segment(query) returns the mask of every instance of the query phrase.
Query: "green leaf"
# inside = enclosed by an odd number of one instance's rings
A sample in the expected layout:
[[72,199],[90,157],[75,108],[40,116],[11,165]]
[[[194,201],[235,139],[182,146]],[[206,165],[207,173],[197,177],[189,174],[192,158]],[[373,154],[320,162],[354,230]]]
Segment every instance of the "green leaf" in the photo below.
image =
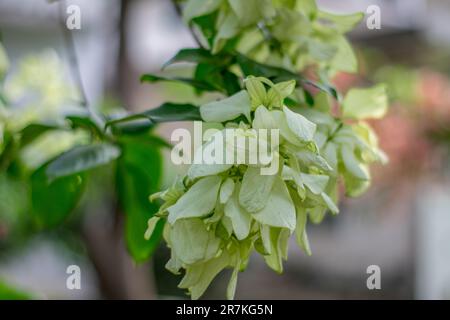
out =
[[167,209],[169,213],[168,220],[169,224],[174,224],[179,219],[194,217],[202,217],[212,212],[217,202],[218,194],[222,179],[218,176],[204,177],[198,181],[172,206]]
[[189,48],[185,49],[181,49],[177,54],[164,64],[163,68],[167,67],[167,66],[175,63],[184,62],[199,63],[211,65],[223,65],[227,61],[224,56],[216,55],[212,55],[208,50],[200,48]]
[[290,129],[300,140],[305,141],[312,141],[316,130],[316,125],[312,122],[307,119],[303,116],[290,110],[290,109],[283,105],[283,111],[287,121],[287,123]]
[[[213,92],[214,91],[225,93],[228,95],[233,95],[241,90],[240,79],[233,73],[227,70],[227,66],[224,66],[215,64],[199,63],[195,70],[194,79],[202,82],[206,83],[214,88]],[[225,60],[230,60],[226,57],[220,58],[222,56],[214,56],[222,62]]]
[[1,280],[0,281],[0,300],[29,300],[33,298],[31,294],[27,292],[15,288]]
[[222,70],[221,75],[223,79],[224,86],[223,87],[225,91],[228,95],[232,95],[240,91],[241,90],[241,86],[239,77],[232,72],[231,72],[227,70]]
[[79,128],[90,131],[94,136],[99,137],[103,137],[103,133],[101,129],[91,117],[87,116],[74,115],[70,115],[65,118],[70,121],[71,126],[74,130]]
[[262,210],[252,214],[253,218],[262,224],[268,225],[274,227],[286,228],[291,230],[295,230],[296,224],[296,214],[294,205],[284,181],[280,177],[276,176],[274,184],[266,205]]
[[60,129],[59,127],[54,125],[40,124],[29,124],[29,125],[22,129],[20,133],[21,134],[20,143],[21,147],[23,147],[31,143],[37,139],[39,137],[45,133],[54,130]]
[[200,107],[200,113],[203,120],[207,122],[225,122],[236,118],[241,115],[244,115],[250,122],[250,100],[248,95],[246,91],[241,91],[236,94],[230,97],[221,100],[208,103]]
[[168,142],[162,138],[150,132],[139,133],[137,132],[133,133],[127,132],[122,134],[119,138],[118,136],[118,141],[125,144],[129,142],[134,143],[132,142],[146,144],[150,148],[165,148],[172,149],[173,146]]
[[58,157],[49,164],[46,170],[47,177],[51,180],[79,173],[110,163],[119,157],[121,151],[117,146],[107,143],[100,143],[91,145],[79,146],[70,150]]
[[[112,126],[110,122],[107,126],[111,126],[111,130],[112,134],[116,136],[129,135],[140,135],[148,133],[155,127],[154,123],[149,122],[147,118],[137,117],[139,118],[132,118],[121,121],[120,120]],[[173,147],[166,142],[166,146]]]
[[298,74],[294,73],[282,68],[270,66],[265,64],[259,63],[239,53],[236,58],[237,62],[245,76],[265,77],[275,82],[295,80],[298,86],[302,86],[303,88],[308,89],[308,87],[313,87],[325,92],[336,99],[338,99],[338,94],[336,89],[327,84],[320,83],[309,80]]
[[207,48],[212,48],[216,31],[216,21],[220,11],[217,10],[209,14],[192,19],[192,23],[193,27],[197,28],[201,31],[199,32],[202,37],[200,39],[201,42],[206,44]]
[[[150,142],[146,142],[138,139],[127,139],[122,141],[123,148],[121,157],[118,162],[116,176],[117,193],[120,204],[125,216],[125,239],[128,250],[135,261],[140,262],[147,260],[157,247],[161,238],[165,220],[163,219],[155,220],[151,230],[147,230],[149,220],[158,210],[158,205],[148,202],[148,196],[153,193],[158,189],[161,177],[162,167],[162,159],[158,148]],[[144,239],[146,234],[148,240]]]
[[275,180],[275,175],[261,175],[261,168],[255,167],[248,167],[243,177],[242,181],[242,185],[240,189],[239,196],[239,202],[242,207],[246,210],[251,213],[259,211],[264,208],[269,200],[269,195],[271,194],[273,185]]
[[306,88],[308,87],[306,86],[311,86],[322,91],[327,93],[329,95],[335,99],[339,101],[340,97],[337,91],[334,87],[327,83],[321,83],[309,80],[303,80],[304,86]]
[[385,86],[381,84],[367,89],[351,89],[345,97],[342,105],[344,117],[357,119],[374,118],[381,118],[386,114],[388,106],[388,101]]
[[3,145],[1,146],[0,161],[0,171],[6,170],[14,160],[16,158],[17,152],[19,148],[18,142],[14,135],[10,132],[9,131],[5,131],[4,133],[3,131],[3,142],[2,140]]
[[111,120],[106,123],[106,127],[113,126],[129,122],[135,122],[138,120],[146,119],[149,120],[148,126],[150,127],[157,123],[169,122],[202,120],[200,115],[199,108],[191,104],[164,103],[160,106],[146,111],[121,118]]
[[264,77],[269,79],[275,82],[279,82],[273,79],[283,78],[283,80],[297,80],[297,82],[300,77],[302,81],[303,80],[300,76],[285,69],[277,67],[271,66],[257,62],[241,54],[237,54],[236,60],[241,69],[245,76]]
[[55,227],[62,223],[76,207],[82,195],[85,188],[85,176],[81,174],[70,175],[49,181],[46,174],[48,167],[47,163],[34,172],[31,177],[31,195],[32,213],[39,225],[46,228],[50,228]]
[[209,83],[208,82],[195,79],[179,77],[166,77],[150,74],[145,74],[141,76],[141,82],[147,82],[152,83],[164,81],[171,82],[177,82],[185,84],[193,87],[201,92],[206,91],[218,91],[217,87],[216,87]]
[[146,116],[150,120],[155,123],[169,122],[182,121],[190,121],[201,120],[200,112],[198,107],[190,104],[181,104],[169,103],[165,103],[160,106],[156,108],[143,112],[142,115]]

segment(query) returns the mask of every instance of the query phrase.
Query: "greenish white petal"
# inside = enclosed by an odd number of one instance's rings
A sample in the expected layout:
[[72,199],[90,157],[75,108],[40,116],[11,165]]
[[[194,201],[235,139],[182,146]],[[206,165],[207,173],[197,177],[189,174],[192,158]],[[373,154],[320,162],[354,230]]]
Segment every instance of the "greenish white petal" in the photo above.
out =
[[235,119],[236,118],[241,115],[244,115],[250,122],[250,107],[251,105],[249,96],[246,91],[243,90],[227,98],[221,100],[208,103],[200,107],[200,111],[202,119],[207,122],[223,122]]
[[351,89],[346,95],[342,104],[343,111],[343,115],[348,118],[360,119],[371,118],[375,118],[377,119],[382,117],[386,114],[388,106],[388,100],[385,85],[381,84],[371,88],[357,89]]
[[223,204],[227,203],[233,193],[233,192],[235,188],[235,184],[232,178],[227,178],[223,183],[221,187],[219,196],[220,202],[221,203]]
[[256,212],[260,210],[265,206],[269,199],[276,176],[274,175],[261,175],[260,168],[256,167],[248,167],[243,177],[242,184],[240,189],[239,198],[239,202],[241,206],[251,213]]
[[217,254],[220,244],[220,239],[216,237],[213,230],[207,230],[206,226],[201,219],[195,218],[191,219],[182,219],[177,221],[173,226],[170,236],[171,246],[177,258],[186,264],[193,264],[197,262],[204,261],[211,259]]
[[232,227],[235,235],[238,240],[242,240],[246,238],[249,234],[250,230],[252,217],[244,208],[240,206],[238,197],[239,193],[239,186],[237,186],[234,191],[231,197],[226,204],[224,210],[225,216],[229,217],[231,221]]
[[305,141],[312,141],[316,130],[316,125],[312,122],[307,119],[303,116],[290,110],[290,109],[285,106],[284,105],[283,109],[287,122],[289,128],[300,140]]
[[173,224],[179,219],[197,217],[202,217],[212,212],[216,204],[219,190],[221,184],[222,178],[217,176],[212,176],[210,177],[203,178],[195,183],[175,204],[167,209],[169,213],[168,218],[168,223]]
[[363,180],[369,180],[370,178],[369,173],[366,167],[361,164],[356,157],[354,151],[351,147],[347,145],[343,145],[342,147],[341,145],[341,156],[345,167],[348,172],[357,178]]
[[159,217],[154,216],[148,220],[148,226],[146,232],[145,230],[144,238],[147,240],[149,240],[151,237],[155,228],[157,223],[160,219]]
[[324,192],[322,192],[321,195],[322,198],[327,206],[327,207],[333,214],[337,214],[339,213],[339,209],[332,199]]
[[295,207],[284,182],[281,178],[277,176],[274,181],[272,191],[269,196],[266,204],[264,208],[256,213],[252,214],[253,218],[262,224],[268,225],[274,227],[286,228],[291,230],[295,230],[296,222],[296,218]]
[[265,106],[261,105],[256,109],[254,116],[253,124],[253,128],[258,129],[277,129],[278,127],[276,122],[272,114]]
[[312,254],[308,238],[306,231],[307,217],[307,213],[305,209],[301,207],[297,206],[297,223],[295,233],[296,231],[296,237],[297,243],[302,250],[308,255],[311,256]]
[[329,177],[325,175],[308,174],[302,173],[300,174],[302,182],[306,185],[311,192],[318,195],[322,193],[325,189],[329,180]]

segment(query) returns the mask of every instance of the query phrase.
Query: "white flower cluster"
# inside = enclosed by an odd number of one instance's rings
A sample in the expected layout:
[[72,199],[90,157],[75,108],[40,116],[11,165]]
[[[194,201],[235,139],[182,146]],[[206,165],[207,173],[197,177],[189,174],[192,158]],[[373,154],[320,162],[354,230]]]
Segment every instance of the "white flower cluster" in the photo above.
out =
[[[199,298],[216,275],[226,267],[234,268],[226,296],[233,299],[238,272],[244,270],[254,249],[262,255],[269,267],[280,273],[283,269],[282,260],[287,258],[288,239],[294,232],[300,246],[307,254],[311,254],[305,228],[308,220],[317,223],[321,221],[328,210],[334,214],[338,214],[337,199],[338,178],[342,176],[349,194],[357,194],[364,190],[370,180],[367,164],[373,161],[382,159],[382,153],[377,149],[375,136],[366,124],[359,122],[345,124],[343,120],[331,116],[326,97],[318,96],[317,109],[299,108],[295,111],[284,104],[285,99],[295,91],[295,80],[275,84],[264,78],[249,77],[245,81],[246,89],[228,98],[199,107],[204,121],[222,123],[224,127],[220,134],[233,127],[239,127],[243,134],[257,139],[257,129],[279,130],[281,136],[269,164],[236,163],[232,164],[193,164],[184,178],[178,180],[167,190],[152,196],[152,200],[158,197],[165,201],[157,215],[149,220],[148,238],[159,219],[167,219],[164,238],[173,252],[166,268],[177,274],[184,268],[186,273],[179,286],[187,289],[194,299]],[[359,91],[350,94],[356,97],[346,97],[348,112],[351,115],[352,100],[370,104],[374,94],[366,89],[364,102]],[[262,174],[260,170],[276,161],[274,175]],[[274,150],[273,145],[264,147]],[[373,108],[374,113],[379,112],[378,108]]]

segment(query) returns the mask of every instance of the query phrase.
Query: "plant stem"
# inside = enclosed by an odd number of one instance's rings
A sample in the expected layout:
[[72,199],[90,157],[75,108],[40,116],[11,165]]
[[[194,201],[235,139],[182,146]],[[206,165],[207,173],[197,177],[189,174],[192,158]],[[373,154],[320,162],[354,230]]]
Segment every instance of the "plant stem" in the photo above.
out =
[[62,31],[68,56],[71,72],[71,76],[73,79],[80,95],[80,99],[79,103],[87,109],[92,118],[99,126],[103,126],[103,121],[94,111],[89,103],[83,83],[80,69],[76,51],[75,42],[71,31],[67,27],[65,21],[65,8],[67,8],[66,0],[60,0],[59,5],[59,16],[60,24]]
[[[190,32],[194,39],[196,43],[200,48],[204,48],[204,47],[201,42],[192,26],[190,24],[189,28]],[[177,13],[180,18],[182,18],[182,10],[180,5],[177,0],[172,0],[172,2]]]

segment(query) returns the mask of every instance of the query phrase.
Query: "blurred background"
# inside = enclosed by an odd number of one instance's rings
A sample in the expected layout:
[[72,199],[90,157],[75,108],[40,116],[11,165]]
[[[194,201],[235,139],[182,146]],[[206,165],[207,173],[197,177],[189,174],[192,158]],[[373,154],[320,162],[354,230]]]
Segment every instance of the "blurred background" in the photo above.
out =
[[[446,0],[319,0],[320,7],[336,13],[365,12],[370,5],[380,5],[382,29],[370,31],[364,23],[349,35],[356,48],[360,63],[359,75],[339,74],[333,81],[343,93],[350,87],[366,83],[388,83],[391,107],[387,118],[372,123],[380,137],[381,146],[391,159],[389,165],[373,167],[373,186],[359,199],[342,199],[339,217],[328,216],[322,224],[308,229],[313,256],[307,257],[292,243],[283,276],[275,275],[256,254],[245,273],[240,273],[236,299],[412,299],[450,299],[450,32],[450,2]],[[0,279],[24,295],[46,299],[161,298],[188,298],[177,286],[180,279],[163,268],[170,255],[163,243],[148,263],[135,265],[128,256],[123,242],[121,228],[114,225],[111,213],[114,209],[111,203],[110,176],[100,168],[96,174],[97,184],[93,184],[67,225],[51,231],[34,233],[28,231],[23,206],[23,187],[0,177]],[[164,101],[191,102],[200,100],[190,88],[181,84],[141,84],[138,77],[145,72],[160,72],[160,66],[183,47],[196,47],[195,42],[169,0],[80,0],[67,2],[81,7],[81,29],[72,31],[81,79],[88,102],[100,110],[124,109],[135,111],[151,108]],[[31,77],[41,83],[54,83],[50,89],[77,98],[73,55],[60,22],[61,14],[58,4],[40,0],[0,0],[0,27],[3,44],[11,61],[11,73],[22,75],[8,80],[12,90]],[[66,267],[73,264],[79,265],[82,272],[82,290],[67,290],[66,285]],[[367,290],[367,268],[370,264],[381,267],[381,290]],[[204,298],[224,298],[228,275],[219,275]],[[166,156],[163,184],[168,185],[181,169],[172,165]],[[31,165],[42,163],[40,148],[28,151]],[[158,133],[167,138],[178,123],[158,127]],[[180,65],[166,70],[178,74],[190,71],[188,65]],[[68,144],[84,137],[70,137]]]

